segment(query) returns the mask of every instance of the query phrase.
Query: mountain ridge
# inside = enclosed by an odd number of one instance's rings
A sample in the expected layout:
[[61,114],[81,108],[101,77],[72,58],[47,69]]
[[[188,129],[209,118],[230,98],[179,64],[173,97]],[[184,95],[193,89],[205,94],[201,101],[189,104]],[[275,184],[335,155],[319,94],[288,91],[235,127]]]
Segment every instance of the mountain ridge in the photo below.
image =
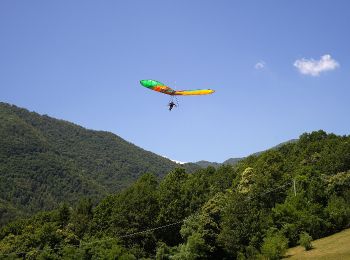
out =
[[[63,201],[75,203],[82,197],[87,197],[97,201],[106,195],[120,190],[128,186],[141,175],[147,172],[154,173],[158,178],[162,178],[165,174],[180,166],[170,160],[139,147],[110,132],[90,130],[70,122],[29,111],[0,101],[0,216],[2,221],[15,215],[30,214],[40,210],[47,210],[55,207]],[[188,171],[200,168],[192,164],[180,165]]]
[[257,156],[269,150],[275,150],[281,147],[286,144],[292,143],[298,141],[298,139],[292,139],[278,144],[272,147],[262,151],[256,152],[245,157],[230,158],[221,163],[216,162],[212,162],[204,160],[199,161],[195,162],[193,162],[203,168],[210,166],[216,167],[216,168],[221,166],[222,165],[227,164],[231,165],[235,165],[240,161],[250,156]]

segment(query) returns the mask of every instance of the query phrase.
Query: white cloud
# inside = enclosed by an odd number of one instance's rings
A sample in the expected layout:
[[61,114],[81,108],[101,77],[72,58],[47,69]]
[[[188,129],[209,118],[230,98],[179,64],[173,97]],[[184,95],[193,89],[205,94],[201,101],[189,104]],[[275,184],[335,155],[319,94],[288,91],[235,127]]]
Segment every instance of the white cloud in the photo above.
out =
[[256,63],[254,67],[255,69],[260,70],[264,68],[265,68],[266,64],[264,61],[260,61]]
[[295,61],[293,65],[299,70],[299,72],[306,75],[317,76],[322,72],[333,70],[340,66],[338,62],[332,58],[329,54],[327,54],[322,56],[320,60],[308,59],[303,58]]

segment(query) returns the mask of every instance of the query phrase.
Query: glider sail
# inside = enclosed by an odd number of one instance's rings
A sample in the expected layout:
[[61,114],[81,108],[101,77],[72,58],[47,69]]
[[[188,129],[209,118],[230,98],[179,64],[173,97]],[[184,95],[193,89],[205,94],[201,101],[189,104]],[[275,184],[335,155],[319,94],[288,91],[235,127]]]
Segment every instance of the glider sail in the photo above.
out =
[[143,86],[152,90],[166,94],[173,96],[176,95],[185,95],[183,96],[190,95],[205,95],[214,93],[215,91],[211,89],[204,89],[184,90],[180,90],[176,91],[160,82],[153,80],[141,80],[140,82],[142,86]]
[[198,89],[196,90],[183,90],[175,91],[175,95],[204,95],[211,94],[215,91],[214,90],[208,89]]

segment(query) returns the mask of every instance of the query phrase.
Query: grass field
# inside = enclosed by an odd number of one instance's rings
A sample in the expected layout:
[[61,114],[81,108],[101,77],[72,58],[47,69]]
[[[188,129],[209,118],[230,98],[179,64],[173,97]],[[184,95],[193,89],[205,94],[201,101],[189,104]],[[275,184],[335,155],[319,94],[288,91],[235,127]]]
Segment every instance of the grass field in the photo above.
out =
[[288,249],[286,255],[286,259],[319,259],[323,260],[327,259],[345,260],[350,259],[350,229],[348,229],[343,231],[327,237],[313,241],[312,243],[313,249],[309,251],[305,251],[305,249],[300,246]]

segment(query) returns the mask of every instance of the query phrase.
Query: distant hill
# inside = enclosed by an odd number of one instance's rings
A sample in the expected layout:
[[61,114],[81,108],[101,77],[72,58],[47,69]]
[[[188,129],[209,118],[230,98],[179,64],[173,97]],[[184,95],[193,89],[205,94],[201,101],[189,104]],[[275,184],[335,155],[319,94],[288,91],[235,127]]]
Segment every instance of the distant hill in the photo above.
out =
[[[43,116],[15,106],[0,102],[0,224],[13,216],[30,214],[39,210],[55,208],[59,202],[66,201],[72,203],[77,201],[84,196],[97,200],[105,195],[119,190],[129,185],[141,175],[146,172],[154,173],[157,177],[162,177],[171,170],[179,166],[175,162],[142,149],[112,133],[101,131],[93,131],[63,120],[58,120],[45,115]],[[194,170],[200,167],[193,164],[186,164],[180,166],[189,170]]]
[[214,162],[213,162],[202,160],[194,163],[197,165],[203,168],[207,168],[208,166],[212,166],[216,168],[220,167],[220,166],[225,164],[234,165],[236,164],[241,160],[245,158],[230,158],[222,163]]
[[285,145],[290,143],[294,143],[298,141],[298,139],[292,139],[287,141],[286,141],[272,147],[266,150],[258,152],[251,154],[251,156],[257,156],[261,154],[266,151],[271,150],[276,150]]
[[[194,163],[203,168],[209,167],[207,166],[212,166],[216,168],[222,165],[227,164],[231,165],[235,165],[240,161],[246,158],[247,157],[244,157],[240,158],[231,158],[226,160],[222,163],[205,161],[204,160],[196,162]],[[266,150],[254,153],[249,156],[257,156],[261,154],[266,151],[271,150],[276,150],[283,146],[283,145],[291,143],[298,141],[298,139],[291,139],[291,140],[284,142],[281,143],[273,147]]]
[[240,160],[244,159],[244,157],[242,158],[231,158],[223,162],[222,164],[228,164],[233,165],[237,164]]
[[203,168],[207,168],[208,166],[212,166],[216,168],[220,166],[222,164],[215,162],[211,162],[203,160],[199,161],[194,163],[196,164]]

